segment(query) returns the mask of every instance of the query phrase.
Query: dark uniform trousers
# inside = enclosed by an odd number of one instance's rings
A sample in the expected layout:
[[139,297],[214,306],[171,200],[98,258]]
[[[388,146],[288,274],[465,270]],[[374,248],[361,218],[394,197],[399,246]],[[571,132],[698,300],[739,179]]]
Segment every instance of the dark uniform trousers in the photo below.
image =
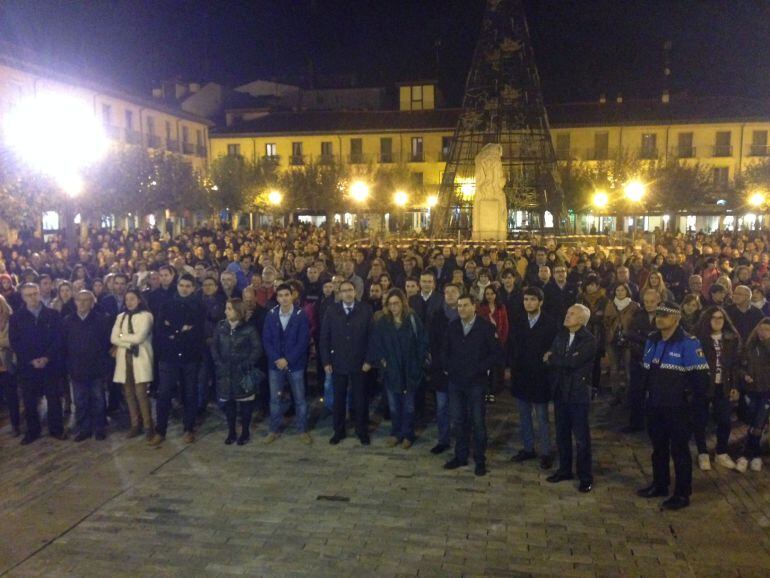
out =
[[674,495],[690,497],[692,490],[692,459],[689,446],[689,440],[691,435],[690,420],[690,412],[686,406],[676,406],[672,407],[647,407],[647,424],[648,432],[653,448],[652,456],[653,476],[653,484],[659,488],[668,489],[670,481],[669,458],[673,460],[676,480]]
[[351,391],[352,403],[352,414],[354,419],[356,433],[359,437],[368,436],[368,424],[369,420],[367,387],[363,372],[355,372],[347,374],[341,374],[335,371],[332,375],[332,382],[334,391],[333,410],[333,424],[335,435],[340,436],[346,435],[346,422],[348,391]]

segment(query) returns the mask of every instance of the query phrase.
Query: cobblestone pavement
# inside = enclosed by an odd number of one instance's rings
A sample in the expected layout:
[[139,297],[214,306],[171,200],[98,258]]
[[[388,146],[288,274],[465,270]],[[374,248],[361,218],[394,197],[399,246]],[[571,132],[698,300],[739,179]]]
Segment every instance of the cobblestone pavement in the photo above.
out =
[[[617,434],[623,416],[600,401],[593,411],[595,491],[582,495],[570,481],[551,486],[534,461],[519,466],[508,461],[518,437],[517,415],[507,395],[490,408],[488,419],[490,439],[489,475],[477,479],[470,468],[449,472],[440,468],[447,456],[430,455],[436,428],[429,426],[410,450],[386,448],[387,423],[379,426],[368,449],[351,437],[334,447],[329,445],[330,418],[320,419],[314,430],[315,444],[307,447],[289,433],[270,446],[254,441],[243,447],[223,445],[224,427],[218,416],[208,418],[195,445],[185,446],[175,428],[162,448],[150,449],[142,439],[126,440],[123,432],[115,432],[104,442],[64,443],[47,438],[23,449],[5,427],[0,433],[0,576],[267,576],[274,577],[529,576],[770,576],[770,477],[766,471],[741,475],[720,469],[695,473],[695,492],[691,508],[677,513],[660,512],[657,501],[638,500],[633,491],[650,478],[649,453],[646,437]],[[266,424],[260,422],[255,433],[263,436]]]

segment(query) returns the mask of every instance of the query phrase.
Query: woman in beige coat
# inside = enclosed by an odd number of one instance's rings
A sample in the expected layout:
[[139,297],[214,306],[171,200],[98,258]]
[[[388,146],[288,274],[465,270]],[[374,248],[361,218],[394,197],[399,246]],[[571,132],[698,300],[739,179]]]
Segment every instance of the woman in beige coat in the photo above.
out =
[[620,283],[614,289],[613,299],[608,302],[604,314],[604,332],[610,370],[611,389],[613,396],[610,404],[617,405],[622,402],[622,391],[629,381],[629,374],[630,352],[626,335],[632,319],[640,308],[638,304],[631,299],[630,287],[626,284]]
[[113,381],[123,384],[123,391],[129,410],[131,426],[128,437],[132,438],[142,434],[142,424],[148,441],[153,437],[154,431],[150,403],[147,393],[148,386],[153,381],[153,360],[152,337],[153,318],[137,289],[128,289],[124,299],[126,311],[118,315],[112,329],[111,341],[114,346],[116,365]]

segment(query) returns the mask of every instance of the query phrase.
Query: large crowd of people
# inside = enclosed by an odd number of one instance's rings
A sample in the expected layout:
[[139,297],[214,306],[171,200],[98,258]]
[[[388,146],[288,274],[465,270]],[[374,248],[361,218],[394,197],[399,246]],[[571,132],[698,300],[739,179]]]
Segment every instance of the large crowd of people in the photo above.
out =
[[[652,446],[653,482],[636,492],[644,498],[666,497],[663,508],[686,508],[692,491],[692,439],[699,469],[711,469],[710,420],[716,424],[715,465],[742,473],[762,470],[760,443],[770,410],[770,243],[762,231],[659,235],[655,243],[609,247],[560,244],[558,237],[519,244],[475,244],[390,241],[348,244],[343,231],[294,224],[290,227],[245,231],[203,226],[173,238],[158,231],[91,231],[75,253],[37,234],[0,242],[0,381],[13,435],[28,445],[41,437],[40,400],[45,397],[48,434],[66,440],[65,414],[74,409],[73,440],[106,439],[111,414],[126,409],[130,422],[128,437],[144,435],[151,447],[164,443],[177,398],[181,407],[184,441],[191,444],[205,412],[219,406],[227,421],[226,445],[249,443],[254,412],[267,419],[266,445],[282,438],[289,417],[301,443],[313,444],[310,397],[322,397],[333,415],[333,445],[347,438],[348,413],[360,444],[370,445],[370,409],[383,412],[391,425],[384,445],[408,449],[415,443],[417,422],[435,423],[438,434],[433,454],[455,450],[445,469],[466,467],[472,455],[476,475],[486,474],[486,413],[508,386],[517,403],[521,448],[510,458],[517,464],[537,459],[542,470],[557,469],[546,479],[553,484],[577,477],[582,493],[593,489],[590,413],[591,400],[601,394],[628,419],[624,435],[647,430]],[[732,452],[729,445],[734,413],[748,426],[743,447]],[[555,444],[550,433],[550,403],[555,413]],[[672,495],[669,462],[674,463],[675,481]]]

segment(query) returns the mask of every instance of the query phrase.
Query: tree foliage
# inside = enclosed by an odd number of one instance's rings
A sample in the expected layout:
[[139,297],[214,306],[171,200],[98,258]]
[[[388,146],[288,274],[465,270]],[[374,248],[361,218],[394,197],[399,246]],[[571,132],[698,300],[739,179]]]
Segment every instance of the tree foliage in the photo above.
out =
[[12,152],[6,149],[0,149],[0,217],[11,227],[16,229],[25,228],[34,228],[37,224],[43,211],[53,206],[60,205],[62,198],[60,188],[53,179],[45,175],[26,168]]

